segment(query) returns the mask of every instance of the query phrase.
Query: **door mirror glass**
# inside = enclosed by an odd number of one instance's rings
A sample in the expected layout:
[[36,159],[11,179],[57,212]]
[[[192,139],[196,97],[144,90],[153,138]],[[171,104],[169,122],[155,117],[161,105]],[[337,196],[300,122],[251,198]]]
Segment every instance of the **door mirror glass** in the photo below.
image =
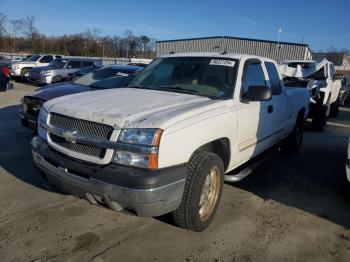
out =
[[266,101],[271,100],[272,97],[272,93],[270,88],[266,86],[249,86],[249,87],[247,91],[244,95],[243,99],[245,100],[252,101]]
[[342,80],[344,77],[344,75],[342,74],[334,74],[333,79],[334,80]]

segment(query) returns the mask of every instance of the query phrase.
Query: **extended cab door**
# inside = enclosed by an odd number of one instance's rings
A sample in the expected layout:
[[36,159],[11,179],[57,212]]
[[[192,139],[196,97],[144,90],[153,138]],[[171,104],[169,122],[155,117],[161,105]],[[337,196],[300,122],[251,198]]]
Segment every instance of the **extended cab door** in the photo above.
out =
[[267,148],[271,144],[272,139],[271,135],[273,132],[271,128],[271,101],[246,101],[243,99],[244,95],[248,90],[249,86],[267,86],[267,78],[264,71],[264,66],[261,60],[257,59],[250,59],[245,62],[241,82],[240,98],[237,105],[238,125],[238,158],[237,156],[238,163],[243,163]]
[[274,142],[276,142],[285,136],[285,135],[288,130],[285,130],[286,128],[287,121],[289,117],[288,110],[288,99],[284,89],[283,88],[283,83],[277,70],[275,63],[267,61],[265,61],[265,65],[268,76],[268,85],[270,86],[272,93],[272,99],[268,103],[270,107],[269,118],[269,123],[271,124],[270,129],[271,129]]

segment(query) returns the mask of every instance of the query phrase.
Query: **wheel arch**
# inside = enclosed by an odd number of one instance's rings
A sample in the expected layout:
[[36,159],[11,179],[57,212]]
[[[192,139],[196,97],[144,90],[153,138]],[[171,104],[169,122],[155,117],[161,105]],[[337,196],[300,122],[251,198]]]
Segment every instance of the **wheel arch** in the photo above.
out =
[[226,171],[229,165],[231,157],[231,151],[230,142],[229,138],[225,137],[224,137],[212,141],[205,144],[196,149],[194,153],[201,150],[211,152],[216,154],[222,159],[224,166],[225,171]]

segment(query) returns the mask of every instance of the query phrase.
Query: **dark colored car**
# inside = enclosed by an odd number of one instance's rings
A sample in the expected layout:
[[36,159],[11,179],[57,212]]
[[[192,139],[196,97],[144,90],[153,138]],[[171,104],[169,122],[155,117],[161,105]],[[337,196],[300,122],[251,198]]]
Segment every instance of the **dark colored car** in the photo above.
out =
[[10,83],[10,71],[8,67],[7,63],[2,64],[1,62],[0,65],[0,91],[4,92],[9,89],[12,89],[13,87],[12,83]]
[[92,72],[102,67],[103,66],[97,65],[92,65],[94,66],[90,66],[82,68],[77,71],[73,73],[68,73],[67,81],[71,81],[77,78],[87,74],[88,73]]
[[149,64],[141,63],[128,63],[128,65],[130,65],[142,67],[145,67]]
[[1,65],[5,65],[6,64],[8,66],[12,65],[11,64],[11,60],[3,56],[0,56],[0,63]]
[[112,65],[108,66],[104,66],[96,70],[78,78],[69,83],[60,83],[54,84],[37,89],[34,93],[27,95],[22,98],[22,102],[19,114],[22,125],[30,128],[36,131],[39,112],[44,102],[59,97],[67,95],[89,91],[94,91],[103,89],[120,88],[128,85],[134,78],[137,74],[144,69],[141,67],[122,65]]

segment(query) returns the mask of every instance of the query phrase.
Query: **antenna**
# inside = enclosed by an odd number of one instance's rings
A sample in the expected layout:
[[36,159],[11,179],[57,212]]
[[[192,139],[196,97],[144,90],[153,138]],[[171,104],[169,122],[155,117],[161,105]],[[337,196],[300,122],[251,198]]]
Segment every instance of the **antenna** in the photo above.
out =
[[277,42],[281,41],[280,40],[280,36],[282,31],[281,25],[278,30],[278,37]]

